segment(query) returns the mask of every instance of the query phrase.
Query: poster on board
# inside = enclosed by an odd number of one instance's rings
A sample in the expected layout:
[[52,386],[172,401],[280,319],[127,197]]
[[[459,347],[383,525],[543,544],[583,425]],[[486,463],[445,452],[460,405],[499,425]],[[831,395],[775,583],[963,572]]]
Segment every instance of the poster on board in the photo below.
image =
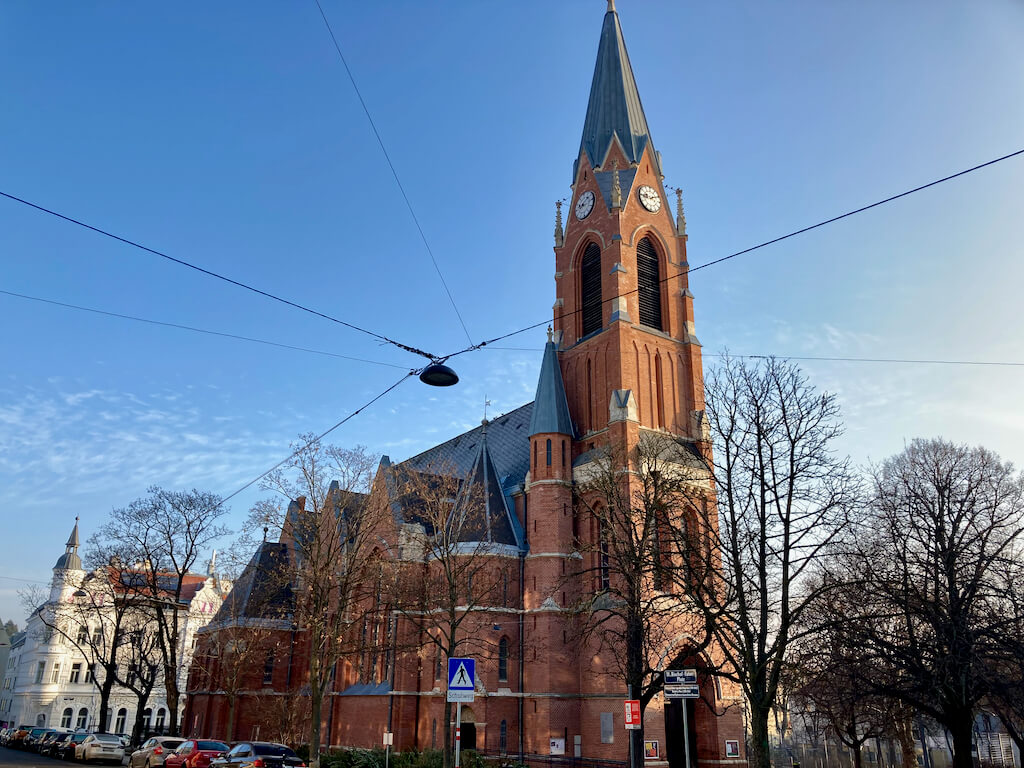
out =
[[655,760],[660,759],[659,740],[644,740],[644,760]]

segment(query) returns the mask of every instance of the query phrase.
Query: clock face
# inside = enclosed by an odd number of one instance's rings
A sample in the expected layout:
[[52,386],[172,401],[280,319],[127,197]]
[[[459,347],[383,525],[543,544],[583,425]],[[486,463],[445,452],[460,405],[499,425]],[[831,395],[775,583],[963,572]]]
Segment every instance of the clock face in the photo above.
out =
[[582,220],[589,216],[593,208],[595,200],[594,192],[588,190],[581,194],[576,203],[575,208],[575,214],[578,220]]
[[657,212],[661,207],[661,200],[656,190],[650,186],[645,185],[638,188],[638,198],[645,209],[651,212]]

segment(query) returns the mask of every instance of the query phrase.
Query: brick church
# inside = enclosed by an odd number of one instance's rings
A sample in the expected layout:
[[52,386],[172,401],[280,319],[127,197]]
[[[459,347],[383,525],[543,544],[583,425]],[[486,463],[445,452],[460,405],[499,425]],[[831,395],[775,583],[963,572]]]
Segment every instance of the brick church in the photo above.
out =
[[[602,590],[600,562],[574,583],[565,577],[602,554],[593,528],[581,520],[578,485],[604,449],[635,446],[647,433],[668,436],[698,463],[709,447],[702,432],[703,402],[701,348],[694,334],[693,296],[688,289],[685,221],[677,195],[675,216],[663,183],[662,165],[646,120],[613,0],[603,22],[578,156],[572,159],[573,191],[564,222],[559,208],[554,239],[556,297],[534,401],[396,465],[384,456],[372,494],[388,494],[394,520],[387,538],[395,558],[430,560],[401,545],[412,528],[431,538],[389,478],[444,469],[465,488],[476,487],[482,516],[459,530],[460,541],[487,555],[505,579],[501,595],[459,631],[478,634],[475,699],[462,707],[462,747],[530,762],[538,759],[627,762],[629,746],[622,705],[628,694],[620,675],[608,674],[615,653],[574,638],[571,611],[581,595]],[[443,661],[431,646],[397,645],[380,663],[340,662],[324,700],[321,742],[327,746],[377,746],[384,731],[393,732],[395,750],[441,748],[444,740],[446,682]],[[251,678],[232,703],[232,733],[225,734],[228,707],[224,684],[213,675],[192,674],[182,733],[214,738],[281,738],[263,701],[300,686],[306,671],[303,630],[280,613],[269,619],[264,606],[276,602],[287,611],[287,590],[260,582],[274,560],[289,557],[289,542],[263,542],[199,644],[197,657],[219,628],[270,627],[284,637],[274,657],[252,663]],[[699,679],[701,698],[685,702],[655,694],[646,704],[643,725],[644,756],[648,765],[684,768],[687,750],[693,766],[745,765],[742,702],[734,688],[703,674]],[[713,652],[696,653],[684,631],[658,652],[662,670],[681,666],[714,667]],[[403,616],[387,617],[387,637],[407,639],[416,633]],[[688,751],[682,737],[684,717],[689,735]],[[301,500],[290,514],[302,514]]]

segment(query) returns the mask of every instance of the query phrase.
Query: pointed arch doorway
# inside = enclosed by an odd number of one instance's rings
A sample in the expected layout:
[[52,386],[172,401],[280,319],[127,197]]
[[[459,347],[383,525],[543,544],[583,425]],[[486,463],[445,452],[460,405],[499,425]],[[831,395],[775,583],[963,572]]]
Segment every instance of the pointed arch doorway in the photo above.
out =
[[664,698],[665,736],[665,758],[670,768],[697,768],[699,759],[715,758],[715,738],[711,737],[709,743],[701,743],[708,739],[698,739],[698,732],[705,734],[717,734],[714,723],[715,715],[711,708],[716,700],[714,682],[706,671],[711,668],[707,659],[694,655],[691,649],[685,649],[665,668],[675,670],[696,669],[701,698]]

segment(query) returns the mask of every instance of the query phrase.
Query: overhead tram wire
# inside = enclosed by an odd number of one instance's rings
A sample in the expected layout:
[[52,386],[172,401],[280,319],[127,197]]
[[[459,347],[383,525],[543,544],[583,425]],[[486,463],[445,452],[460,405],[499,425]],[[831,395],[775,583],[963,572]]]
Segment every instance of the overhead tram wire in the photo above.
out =
[[298,455],[312,445],[316,443],[395,389],[411,377],[418,374],[419,370],[411,370],[384,390],[343,418],[335,424],[306,443],[276,464],[221,500],[220,505],[238,495]]
[[470,344],[473,345],[473,340],[430,246],[423,229],[372,117],[364,100],[330,23],[319,0],[315,0],[316,4],[348,77],[370,125],[402,196],[451,305]]
[[[724,262],[836,222],[897,200],[1018,156],[1024,155],[1024,148],[954,173],[880,200],[760,243],[692,268],[688,268],[667,276],[659,280],[659,284]],[[555,316],[484,341],[447,355],[443,359],[447,359],[480,349],[488,345],[549,324],[553,321],[569,317],[583,311],[579,308],[571,312],[565,312]],[[638,288],[603,300],[602,305],[639,292]]]
[[415,347],[403,344],[386,336],[297,303],[176,257],[111,232],[4,191],[0,190],[1,196],[125,244],[133,247],[264,297],[341,325],[352,330],[368,335],[380,341],[397,347],[403,350],[426,358],[433,361],[438,357]]
[[0,294],[74,310],[110,317],[183,330],[220,337],[267,345],[290,350],[297,351],[404,370],[409,367],[390,363],[360,358],[327,351],[280,343],[262,339],[206,329],[185,325],[107,311],[0,289]]
[[[833,357],[825,356],[798,356],[783,354],[771,354],[703,353],[702,357],[721,358],[752,359],[756,360],[779,359],[798,361],[828,362],[877,363],[927,365],[988,366],[1001,367],[1024,367],[1024,361],[991,361],[928,359],[890,358]],[[488,350],[523,352],[537,353],[542,352],[543,348],[531,348],[496,346],[488,346]]]

